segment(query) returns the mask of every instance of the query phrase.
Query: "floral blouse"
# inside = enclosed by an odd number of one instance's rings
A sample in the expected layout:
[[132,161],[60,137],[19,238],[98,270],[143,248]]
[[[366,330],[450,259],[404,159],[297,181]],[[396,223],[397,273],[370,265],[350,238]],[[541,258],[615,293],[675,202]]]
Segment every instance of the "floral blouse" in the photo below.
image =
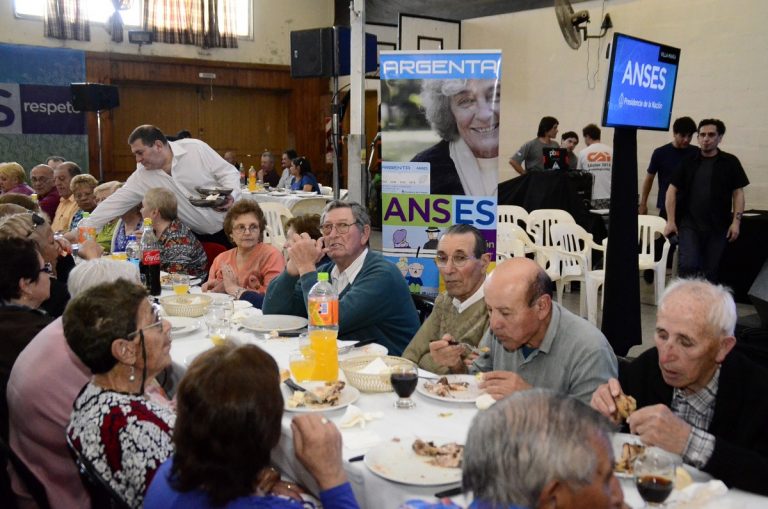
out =
[[186,225],[175,218],[158,239],[161,247],[161,270],[171,273],[183,273],[192,276],[204,276],[208,259],[202,245],[195,235]]
[[145,397],[108,390],[89,382],[83,389],[75,401],[67,432],[74,446],[91,463],[98,474],[132,507],[141,507],[144,495],[157,469],[173,453],[172,432],[176,417],[173,410],[150,401]]

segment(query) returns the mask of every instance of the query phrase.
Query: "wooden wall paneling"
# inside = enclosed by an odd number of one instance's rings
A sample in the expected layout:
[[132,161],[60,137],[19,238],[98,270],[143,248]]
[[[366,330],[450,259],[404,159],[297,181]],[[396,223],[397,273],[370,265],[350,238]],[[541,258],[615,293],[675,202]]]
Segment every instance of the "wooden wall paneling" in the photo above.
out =
[[326,145],[325,124],[325,118],[331,115],[331,95],[329,91],[329,81],[325,79],[296,79],[292,81],[293,87],[290,100],[289,113],[289,137],[292,136],[294,141],[293,148],[301,155],[308,157],[311,163],[313,170],[319,181],[328,186],[332,181],[332,166],[325,163],[325,149]]
[[[370,146],[376,134],[379,130],[378,111],[379,99],[377,90],[366,90],[365,95],[365,139],[363,147],[364,151],[364,166],[367,168],[368,159],[370,155]],[[346,146],[342,150],[342,155],[343,175],[346,177],[349,170]],[[350,121],[349,110],[345,114],[342,129],[345,136],[350,133]],[[344,187],[348,187],[346,179],[341,180],[345,183]]]

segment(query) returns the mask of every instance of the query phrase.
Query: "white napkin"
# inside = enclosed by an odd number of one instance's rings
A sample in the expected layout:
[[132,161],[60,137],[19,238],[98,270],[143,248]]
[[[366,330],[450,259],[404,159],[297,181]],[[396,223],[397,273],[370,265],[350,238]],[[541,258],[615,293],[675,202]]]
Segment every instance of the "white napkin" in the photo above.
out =
[[681,490],[674,490],[668,501],[676,503],[675,507],[680,509],[687,508],[698,508],[706,502],[712,499],[723,496],[727,493],[728,489],[722,481],[718,480],[711,480],[704,483],[694,483]]
[[481,410],[487,409],[494,405],[496,401],[491,395],[487,394],[482,394],[476,399],[475,403],[477,408]]
[[343,446],[349,449],[357,450],[362,449],[366,450],[380,443],[382,439],[380,435],[370,430],[353,430],[355,431],[346,430],[342,432]]
[[365,428],[366,424],[372,420],[382,418],[384,413],[380,412],[369,412],[365,413],[354,405],[349,405],[346,410],[339,423],[339,428],[351,428],[359,425],[361,428]]
[[389,368],[386,364],[381,358],[378,357],[358,372],[364,374],[374,375],[383,374],[389,373]]

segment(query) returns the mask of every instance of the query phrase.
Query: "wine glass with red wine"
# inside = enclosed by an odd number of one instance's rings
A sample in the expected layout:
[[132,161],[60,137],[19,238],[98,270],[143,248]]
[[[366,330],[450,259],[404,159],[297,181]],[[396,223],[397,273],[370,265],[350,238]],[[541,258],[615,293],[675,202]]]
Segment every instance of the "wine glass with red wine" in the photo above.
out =
[[401,409],[410,409],[416,405],[410,398],[416,388],[418,380],[418,367],[412,364],[392,366],[390,376],[391,385],[399,398],[395,403],[395,407]]
[[673,491],[677,460],[674,456],[660,449],[653,447],[649,447],[634,461],[634,474],[636,486],[642,499],[651,507],[660,507]]

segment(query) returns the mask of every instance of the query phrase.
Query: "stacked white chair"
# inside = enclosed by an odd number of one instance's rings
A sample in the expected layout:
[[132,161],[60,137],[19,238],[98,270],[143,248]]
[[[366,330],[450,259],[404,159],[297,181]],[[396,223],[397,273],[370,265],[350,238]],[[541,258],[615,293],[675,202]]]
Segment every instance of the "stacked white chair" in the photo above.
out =
[[281,251],[286,241],[286,234],[284,225],[287,220],[294,217],[290,210],[280,203],[266,202],[258,204],[264,213],[267,225],[264,237],[264,242],[272,245]]

